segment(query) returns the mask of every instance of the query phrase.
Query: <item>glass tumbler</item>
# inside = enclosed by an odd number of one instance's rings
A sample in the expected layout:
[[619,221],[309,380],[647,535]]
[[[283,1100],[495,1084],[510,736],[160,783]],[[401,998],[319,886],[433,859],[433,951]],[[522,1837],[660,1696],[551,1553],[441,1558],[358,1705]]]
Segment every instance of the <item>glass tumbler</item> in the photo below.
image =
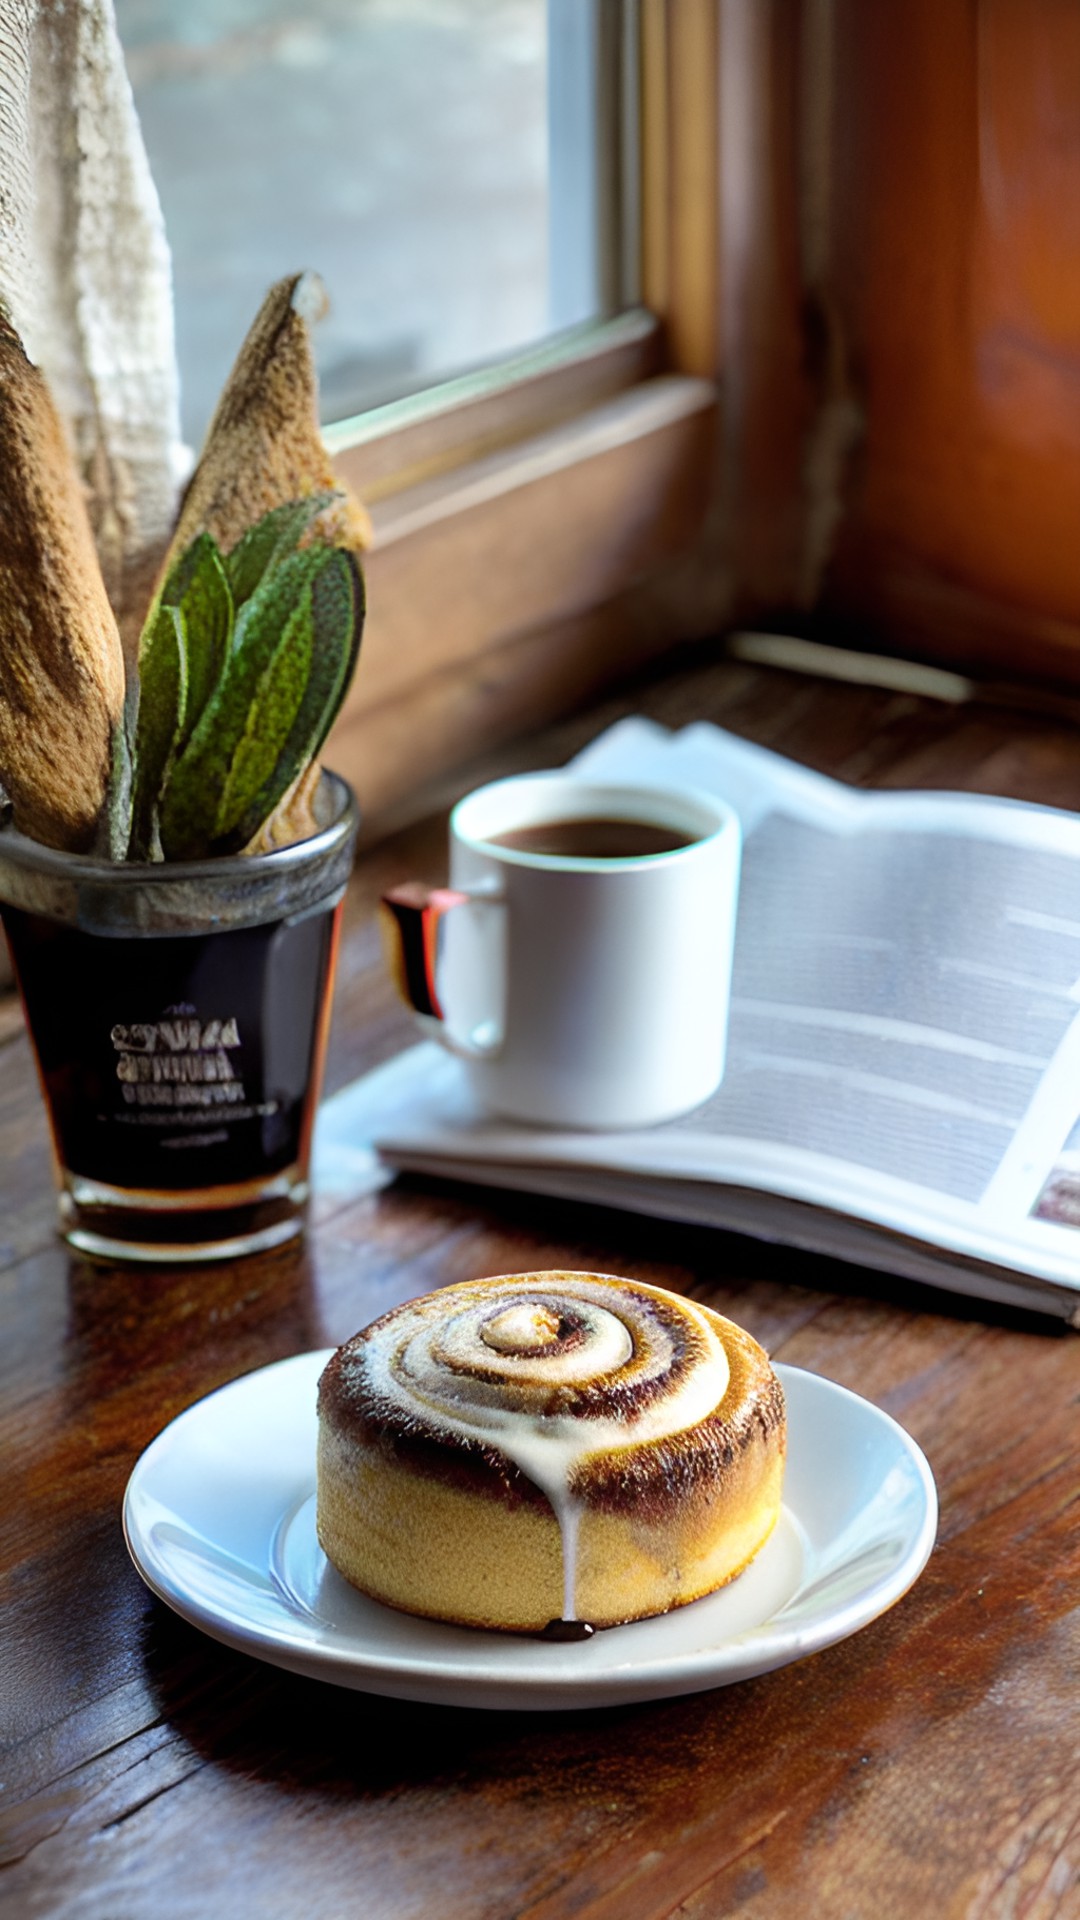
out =
[[351,869],[358,819],[354,795],[343,780],[324,772],[316,798],[317,832],[301,843],[263,853],[190,862],[126,865],[55,851],[0,826],[0,917],[7,933],[49,1117],[63,1236],[78,1251],[107,1259],[174,1262],[232,1257],[277,1245],[302,1231],[312,1133],[325,1052],[342,899]]

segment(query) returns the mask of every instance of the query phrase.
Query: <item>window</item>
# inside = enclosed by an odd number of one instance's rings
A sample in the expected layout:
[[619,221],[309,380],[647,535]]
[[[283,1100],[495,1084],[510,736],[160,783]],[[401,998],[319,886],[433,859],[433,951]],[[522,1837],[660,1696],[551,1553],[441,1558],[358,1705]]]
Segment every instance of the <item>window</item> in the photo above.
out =
[[117,19],[151,165],[164,210],[173,259],[185,433],[198,446],[233,356],[267,286],[285,272],[313,265],[327,282],[332,306],[317,335],[324,418],[331,420],[533,343],[549,329],[546,0],[394,0],[394,5],[313,0],[118,0]]
[[[718,185],[716,177],[717,0],[419,0],[245,0],[118,0],[118,18],[177,262],[179,348],[189,367],[189,433],[197,433],[266,282],[295,264],[319,265],[333,284],[335,313],[321,343],[327,438],[340,469],[372,508],[378,544],[369,561],[369,619],[362,668],[328,756],[355,780],[369,821],[405,803],[421,766],[432,777],[511,735],[537,726],[658,648],[715,624],[724,581],[705,523],[715,511]],[[466,110],[453,67],[478,19],[481,62],[503,66],[494,98],[460,150],[492,199],[515,199],[509,227],[482,241],[459,216],[469,181],[422,186],[415,128]],[[395,201],[379,272],[362,237],[374,182],[361,160],[365,116],[392,140],[378,170],[418,203],[430,240],[398,245]],[[408,114],[386,111],[386,64],[420,30],[441,35],[442,59],[409,71]],[[392,278],[411,249],[424,260],[423,296],[391,286],[390,325],[374,327],[373,282]],[[472,317],[454,317],[435,268],[469,245]],[[222,344],[204,337],[184,275],[213,292]],[[224,211],[218,254],[199,246],[201,222]],[[324,153],[317,193],[292,152]],[[283,239],[290,221],[304,248],[294,262]],[[169,142],[188,154],[169,185]],[[548,125],[555,130],[550,166],[540,169]],[[480,361],[480,370],[440,379],[445,370]],[[199,85],[207,104],[197,116],[190,104]],[[436,346],[430,311],[447,323]],[[328,132],[333,100],[346,118]],[[257,131],[240,135],[246,111]]]
[[198,447],[236,348],[267,286],[284,272],[315,265],[329,287],[331,311],[316,333],[324,421],[338,421],[382,401],[537,344],[550,334],[612,313],[638,297],[623,123],[633,121],[635,70],[625,26],[634,12],[626,0],[316,0],[214,0],[117,0],[117,23],[172,250],[185,433]]

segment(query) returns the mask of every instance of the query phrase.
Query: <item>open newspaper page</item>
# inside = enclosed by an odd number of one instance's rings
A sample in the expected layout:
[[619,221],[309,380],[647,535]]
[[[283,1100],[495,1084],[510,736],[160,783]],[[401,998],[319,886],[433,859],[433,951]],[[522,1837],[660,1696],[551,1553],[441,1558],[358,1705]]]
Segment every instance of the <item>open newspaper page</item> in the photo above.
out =
[[719,1093],[695,1112],[649,1131],[600,1135],[557,1133],[494,1119],[474,1109],[456,1063],[433,1045],[416,1049],[347,1095],[327,1134],[359,1128],[394,1165],[593,1199],[678,1218],[720,1224],[859,1260],[973,1293],[1047,1307],[1068,1317],[1080,1307],[1080,819],[1049,809],[965,795],[857,792],[702,723],[672,735],[646,721],[625,721],[594,743],[574,765],[592,777],[698,786],[723,796],[740,811],[744,841],[727,1070]]

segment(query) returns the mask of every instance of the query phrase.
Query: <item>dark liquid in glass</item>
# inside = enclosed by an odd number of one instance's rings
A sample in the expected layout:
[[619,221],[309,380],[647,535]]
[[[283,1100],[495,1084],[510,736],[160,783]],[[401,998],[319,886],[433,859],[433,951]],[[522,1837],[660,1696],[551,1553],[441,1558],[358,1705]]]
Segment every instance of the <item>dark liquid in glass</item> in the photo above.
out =
[[296,921],[212,933],[139,939],[103,937],[6,906],[3,915],[35,1045],[58,1157],[67,1174],[123,1190],[183,1195],[202,1189],[208,1206],[215,1204],[209,1190],[245,1186],[306,1162],[314,1111],[338,915],[333,908]]
[[488,843],[514,850],[565,858],[624,859],[642,858],[674,851],[692,844],[698,836],[655,823],[613,818],[578,818],[531,825],[490,836]]

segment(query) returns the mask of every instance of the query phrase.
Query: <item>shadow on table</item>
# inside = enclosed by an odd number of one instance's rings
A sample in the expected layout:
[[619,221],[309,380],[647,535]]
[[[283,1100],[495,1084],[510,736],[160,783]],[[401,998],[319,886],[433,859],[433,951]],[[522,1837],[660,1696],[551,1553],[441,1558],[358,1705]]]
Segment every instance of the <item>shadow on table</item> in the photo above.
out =
[[915,1314],[935,1314],[961,1322],[975,1321],[1013,1331],[1058,1337],[1072,1333],[1061,1316],[954,1291],[817,1252],[755,1238],[727,1229],[676,1222],[592,1203],[461,1183],[426,1175],[401,1174],[383,1197],[384,1205],[399,1199],[433,1202],[473,1222],[535,1235],[548,1242],[585,1245],[595,1268],[623,1273],[655,1264],[687,1269],[688,1276],[708,1276],[709,1303],[738,1317],[738,1297],[747,1287],[763,1283],[798,1288],[814,1311],[835,1299],[876,1302]]
[[848,1719],[844,1703],[860,1702],[846,1729],[853,1741],[865,1740],[879,1711],[885,1711],[880,1685],[869,1686],[892,1640],[914,1624],[910,1598],[904,1608],[845,1643],[782,1670],[721,1689],[642,1704],[577,1712],[502,1712],[426,1706],[332,1686],[282,1671],[221,1646],[156,1604],[145,1624],[144,1667],[160,1713],[203,1759],[238,1774],[325,1799],[379,1799],[419,1790],[479,1793],[487,1804],[537,1793],[552,1805],[618,1795],[622,1803],[651,1800],[703,1768],[755,1778],[795,1745],[810,1753],[821,1738],[835,1763],[837,1729]]

